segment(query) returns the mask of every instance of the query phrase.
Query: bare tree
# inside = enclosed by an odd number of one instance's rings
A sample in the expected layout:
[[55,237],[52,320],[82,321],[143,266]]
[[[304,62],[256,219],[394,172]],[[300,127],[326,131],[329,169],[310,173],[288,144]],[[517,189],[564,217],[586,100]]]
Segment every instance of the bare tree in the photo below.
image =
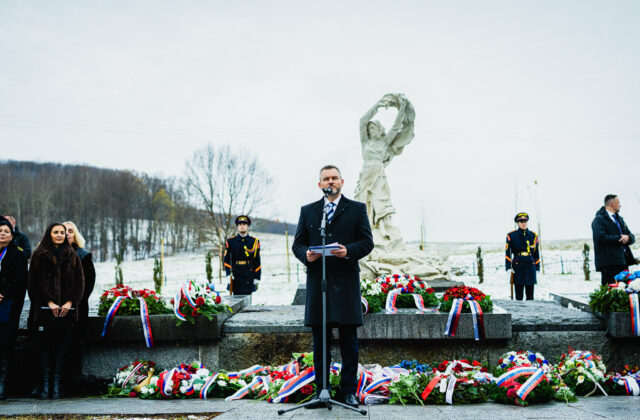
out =
[[196,198],[210,217],[214,237],[218,244],[222,244],[235,230],[234,222],[237,215],[244,214],[251,215],[261,207],[268,203],[267,186],[273,183],[272,179],[259,164],[256,157],[247,151],[241,150],[234,151],[228,145],[215,147],[210,144],[194,152],[191,158],[187,160],[185,172],[187,186],[193,191]]

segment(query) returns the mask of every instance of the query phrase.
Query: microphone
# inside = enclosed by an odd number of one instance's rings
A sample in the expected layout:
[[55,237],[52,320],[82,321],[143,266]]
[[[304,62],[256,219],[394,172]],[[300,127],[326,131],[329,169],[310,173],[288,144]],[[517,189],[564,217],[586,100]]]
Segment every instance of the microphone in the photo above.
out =
[[334,190],[333,188],[323,188],[322,190],[325,195],[328,195],[333,194]]

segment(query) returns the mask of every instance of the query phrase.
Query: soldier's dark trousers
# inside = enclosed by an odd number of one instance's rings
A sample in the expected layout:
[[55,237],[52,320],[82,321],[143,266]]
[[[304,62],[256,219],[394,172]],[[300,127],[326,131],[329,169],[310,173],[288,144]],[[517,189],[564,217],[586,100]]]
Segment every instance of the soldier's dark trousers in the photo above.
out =
[[[346,394],[355,394],[357,383],[358,355],[359,351],[356,326],[338,326],[340,350],[342,359],[341,382],[341,390]],[[323,366],[323,353],[322,344],[323,340],[322,331],[322,326],[312,326],[313,335],[315,379],[318,395],[323,386],[323,374],[328,375],[331,362],[330,344],[332,333],[332,328],[327,326],[327,347],[325,350],[327,353],[327,366]],[[329,376],[327,376],[327,388],[330,389],[330,385]]]
[[612,266],[608,266],[602,267],[601,276],[601,285],[605,286],[609,284],[615,283],[614,277],[618,274],[623,271],[628,270],[628,266],[624,265],[616,265]]
[[523,291],[526,291],[526,300],[534,300],[534,285],[529,286],[514,284],[514,287],[516,299],[520,301],[523,300]]

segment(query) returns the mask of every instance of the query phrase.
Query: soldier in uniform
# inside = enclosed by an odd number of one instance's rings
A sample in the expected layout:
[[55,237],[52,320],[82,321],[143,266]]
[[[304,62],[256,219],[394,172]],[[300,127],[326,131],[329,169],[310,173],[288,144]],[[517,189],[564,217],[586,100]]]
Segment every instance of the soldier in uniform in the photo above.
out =
[[253,237],[248,234],[249,228],[251,221],[249,217],[245,215],[241,215],[236,218],[235,223],[237,227],[237,235],[227,239],[225,246],[224,263],[225,273],[228,278],[230,275],[233,283],[232,290],[233,295],[251,295],[253,291],[256,291],[261,277],[260,249],[260,244],[258,239]]
[[511,271],[514,275],[514,281],[516,300],[523,300],[523,288],[526,293],[526,300],[534,300],[534,286],[536,283],[536,272],[540,270],[539,245],[538,235],[528,229],[529,214],[522,212],[516,215],[514,219],[519,228],[507,234],[506,239],[505,266],[507,271]]

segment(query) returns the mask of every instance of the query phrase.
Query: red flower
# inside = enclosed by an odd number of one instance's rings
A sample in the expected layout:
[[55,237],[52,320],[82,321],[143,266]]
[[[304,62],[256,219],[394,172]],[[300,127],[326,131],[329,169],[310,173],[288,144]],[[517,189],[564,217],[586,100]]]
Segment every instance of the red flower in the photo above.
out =
[[445,371],[447,367],[448,363],[448,361],[445,361],[438,365],[438,370],[441,371]]
[[221,302],[221,298],[220,296],[216,296],[215,301],[216,304],[220,304]]
[[128,396],[131,397],[136,397],[137,395],[135,391],[130,391]]
[[433,294],[435,292],[433,288],[428,288],[424,291],[428,294]]
[[203,305],[205,302],[204,298],[202,297],[198,297],[196,300],[196,305]]
[[304,395],[311,395],[313,392],[313,386],[309,384],[307,384],[300,389],[300,392]]
[[474,366],[482,366],[482,364],[476,360],[474,360],[472,364]]

